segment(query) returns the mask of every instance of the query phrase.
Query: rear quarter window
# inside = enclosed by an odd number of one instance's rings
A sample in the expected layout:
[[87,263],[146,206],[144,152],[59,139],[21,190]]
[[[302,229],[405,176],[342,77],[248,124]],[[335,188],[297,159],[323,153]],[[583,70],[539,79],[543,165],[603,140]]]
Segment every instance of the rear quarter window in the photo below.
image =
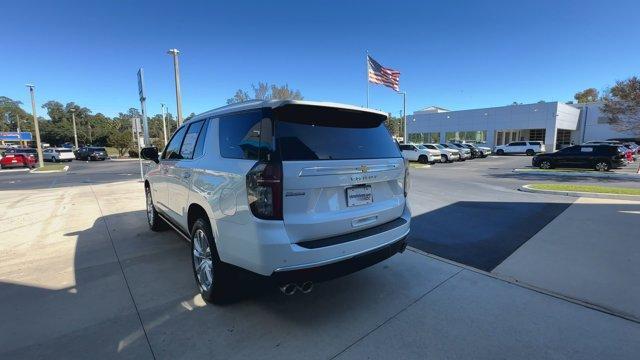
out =
[[266,135],[271,132],[271,122],[267,120],[263,121],[263,116],[261,110],[226,115],[219,117],[219,143],[221,156],[227,158],[259,160],[262,148],[270,148],[268,141],[270,136]]

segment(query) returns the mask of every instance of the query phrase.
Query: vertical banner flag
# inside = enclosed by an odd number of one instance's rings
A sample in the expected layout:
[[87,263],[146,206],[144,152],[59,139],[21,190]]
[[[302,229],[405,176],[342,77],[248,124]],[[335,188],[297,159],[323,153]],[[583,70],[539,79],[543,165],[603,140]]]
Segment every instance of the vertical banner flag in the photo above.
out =
[[379,84],[389,87],[396,91],[399,91],[399,82],[400,72],[396,70],[382,66],[370,56],[367,54],[368,66],[368,81],[372,83]]

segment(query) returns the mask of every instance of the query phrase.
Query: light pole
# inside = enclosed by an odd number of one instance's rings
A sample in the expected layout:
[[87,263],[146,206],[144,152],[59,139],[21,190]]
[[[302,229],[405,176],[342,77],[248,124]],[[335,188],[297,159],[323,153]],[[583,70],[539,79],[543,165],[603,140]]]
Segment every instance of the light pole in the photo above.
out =
[[75,148],[77,151],[78,147],[78,142],[76,124],[75,113],[76,109],[75,108],[71,108],[70,110],[72,114],[72,121],[73,125],[74,139]]
[[35,85],[31,84],[25,84],[29,89],[31,98],[32,110],[34,125],[34,129],[36,136],[36,141],[37,153],[39,164],[39,168],[44,166],[42,150],[41,141],[39,130],[39,126],[37,117],[36,112],[35,99],[35,95],[34,91]]
[[176,92],[177,114],[177,124],[179,127],[182,123],[183,118],[182,117],[182,108],[181,93],[180,84],[179,63],[178,58],[179,50],[175,49],[169,49],[166,53],[173,56],[174,67],[175,87]]
[[164,146],[166,147],[168,141],[167,138],[166,116],[166,108],[164,103],[161,103],[161,108],[162,118],[163,128]]
[[406,92],[399,92],[403,97],[403,143],[407,144],[408,143],[407,134],[407,130],[406,111]]
[[20,120],[20,116],[16,114],[17,129],[16,127],[16,129],[19,135],[20,142],[19,140],[20,147],[24,145],[22,140],[21,131]]

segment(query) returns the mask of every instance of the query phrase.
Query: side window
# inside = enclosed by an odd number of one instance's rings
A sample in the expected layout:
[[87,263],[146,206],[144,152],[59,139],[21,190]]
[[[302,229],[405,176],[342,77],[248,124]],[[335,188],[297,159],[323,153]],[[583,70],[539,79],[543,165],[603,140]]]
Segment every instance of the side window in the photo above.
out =
[[204,121],[204,122],[196,143],[194,153],[194,158],[200,157],[203,153],[204,146],[204,142],[206,137],[207,129],[209,124],[209,120],[208,119]]
[[188,129],[184,137],[180,151],[180,157],[183,159],[193,159],[195,147],[204,121],[197,121],[190,124]]
[[219,143],[221,156],[225,158],[245,159],[258,160],[260,156],[260,147],[266,145],[261,143],[261,135],[262,111],[252,111],[222,116],[219,120]]
[[406,145],[400,145],[400,149],[403,150],[409,150],[409,147]]
[[580,146],[570,146],[572,147],[568,147],[561,150],[560,152],[564,154],[575,154],[579,152],[580,150]]
[[183,126],[174,134],[166,148],[163,154],[162,159],[170,159],[168,160],[180,159],[180,148],[182,144],[186,130],[186,126]]

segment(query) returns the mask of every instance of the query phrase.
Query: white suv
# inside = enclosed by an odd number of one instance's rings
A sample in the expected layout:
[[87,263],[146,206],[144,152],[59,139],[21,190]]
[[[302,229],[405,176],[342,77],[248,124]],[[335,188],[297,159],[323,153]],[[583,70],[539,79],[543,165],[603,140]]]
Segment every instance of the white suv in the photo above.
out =
[[161,155],[156,148],[143,148],[142,158],[153,161],[145,177],[148,224],[155,232],[169,225],[191,242],[192,264],[197,285],[204,299],[211,302],[228,301],[238,283],[235,276],[243,269],[274,280],[285,294],[311,291],[314,282],[333,278],[377,263],[405,249],[411,216],[407,202],[408,169],[397,145],[383,123],[387,117],[386,113],[345,105],[304,101],[276,100],[247,102],[227,106],[198,115],[178,128]]
[[536,155],[534,154],[545,152],[545,146],[542,142],[538,141],[520,141],[518,142],[513,142],[503,145],[496,146],[494,150],[497,155],[512,154],[525,154],[531,156]]
[[410,161],[417,161],[424,164],[428,163],[430,164],[434,164],[441,161],[441,152],[437,149],[430,149],[424,145],[416,144],[401,144],[400,147],[403,157]]

